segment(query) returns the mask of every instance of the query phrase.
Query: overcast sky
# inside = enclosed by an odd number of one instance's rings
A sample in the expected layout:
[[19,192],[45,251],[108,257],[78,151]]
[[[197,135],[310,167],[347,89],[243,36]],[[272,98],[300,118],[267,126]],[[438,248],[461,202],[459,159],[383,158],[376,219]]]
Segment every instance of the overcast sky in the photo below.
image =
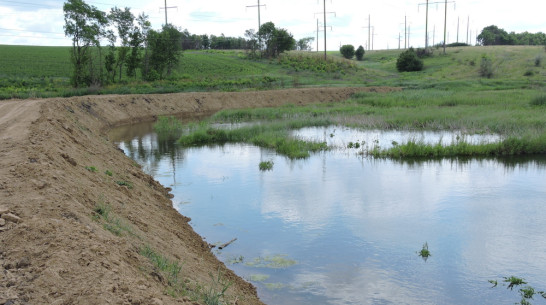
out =
[[[368,50],[368,35],[372,37],[373,49],[398,48],[399,34],[402,48],[404,46],[404,24],[406,15],[409,32],[409,45],[416,47],[424,46],[425,36],[426,0],[378,0],[374,1],[356,0],[326,0],[327,22],[327,50],[336,50],[343,44],[363,45]],[[467,29],[470,42],[474,45],[476,35],[486,26],[494,24],[510,32],[546,32],[546,3],[542,0],[501,1],[497,0],[464,0],[448,1],[447,20],[447,43],[458,41],[467,43]],[[0,0],[0,44],[67,46],[71,41],[64,36],[64,20],[62,8],[64,0],[25,0],[21,1],[9,0]],[[173,24],[194,34],[208,34],[232,36],[243,36],[246,29],[258,28],[258,0],[167,0],[168,10],[168,21]],[[271,20],[278,27],[287,29],[297,39],[317,36],[317,18],[320,22],[319,50],[324,50],[323,15],[323,0],[260,0],[262,24]],[[93,0],[86,3],[108,12],[112,6],[129,7],[135,16],[142,12],[148,14],[154,28],[160,28],[165,21],[164,0]],[[443,42],[444,16],[444,0],[429,0],[429,44]],[[372,32],[368,33],[368,24],[372,26]],[[459,32],[456,31],[459,18]],[[313,48],[317,45],[315,40]]]

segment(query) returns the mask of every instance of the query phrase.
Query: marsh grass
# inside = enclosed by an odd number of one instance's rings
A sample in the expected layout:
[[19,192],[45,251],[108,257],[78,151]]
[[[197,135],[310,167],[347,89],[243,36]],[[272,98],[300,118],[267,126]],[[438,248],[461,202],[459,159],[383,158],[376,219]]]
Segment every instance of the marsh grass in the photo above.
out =
[[428,244],[426,241],[425,243],[420,251],[418,251],[418,255],[423,258],[424,262],[425,261],[431,256],[431,253],[428,248]]
[[272,161],[263,161],[259,163],[259,169],[262,171],[268,171],[273,169],[274,162]]
[[293,159],[297,159],[309,157],[311,152],[316,152],[324,150],[328,148],[325,142],[314,142],[297,139],[290,136],[290,131],[306,125],[304,123],[300,124],[288,121],[283,122],[274,122],[242,127],[240,128],[229,130],[211,127],[209,124],[200,124],[187,135],[182,135],[177,142],[184,146],[190,146],[212,144],[237,143],[250,143],[260,147],[273,149],[279,153]]
[[497,143],[493,143],[471,144],[464,140],[458,141],[453,144],[444,146],[440,143],[434,144],[429,144],[412,140],[387,149],[383,149],[376,147],[363,153],[376,157],[403,158],[429,158],[452,157],[497,156],[512,156],[521,155],[546,154],[546,135],[544,134],[537,137],[521,137],[523,138],[512,137],[502,140]]
[[[518,286],[527,285],[527,286],[520,288],[518,292],[521,298],[520,302],[515,304],[526,305],[531,305],[530,300],[533,300],[535,295],[538,295],[546,299],[546,292],[537,290],[533,287],[526,284],[528,283],[522,278],[514,276],[508,277],[503,277],[503,281],[507,287],[507,289],[513,290],[513,288],[517,288]],[[498,280],[489,280],[488,282],[492,283],[494,285],[490,288],[495,288],[498,284]]]
[[175,139],[180,136],[183,130],[183,124],[176,118],[172,116],[159,116],[156,122],[153,126],[154,131],[157,133],[160,138],[165,139]]

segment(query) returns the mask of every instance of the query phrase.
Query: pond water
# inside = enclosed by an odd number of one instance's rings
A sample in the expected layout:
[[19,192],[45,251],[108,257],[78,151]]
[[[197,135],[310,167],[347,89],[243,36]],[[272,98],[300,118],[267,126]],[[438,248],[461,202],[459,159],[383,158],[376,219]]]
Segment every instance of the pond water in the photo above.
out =
[[[514,275],[523,278],[537,290],[546,290],[546,158],[407,160],[403,161],[362,157],[352,150],[336,150],[315,154],[305,160],[290,160],[271,151],[244,144],[217,145],[195,148],[181,148],[171,141],[160,141],[147,124],[116,131],[119,146],[162,184],[173,188],[174,206],[180,213],[192,218],[191,226],[211,244],[238,239],[223,250],[215,250],[217,256],[239,275],[256,285],[261,300],[269,304],[513,304],[521,299],[516,289],[512,291],[501,285],[502,278]],[[304,135],[330,138],[330,132],[341,143],[378,139],[377,134],[367,135],[349,130],[350,137],[342,137],[338,127],[330,129],[303,130]],[[432,255],[425,262],[417,253],[426,241]],[[272,171],[259,171],[260,161],[274,161]],[[380,142],[404,141],[398,137],[386,135]],[[493,289],[487,280],[499,280],[499,286]],[[532,304],[544,304],[542,297],[536,296]],[[456,136],[438,135],[442,139]]]

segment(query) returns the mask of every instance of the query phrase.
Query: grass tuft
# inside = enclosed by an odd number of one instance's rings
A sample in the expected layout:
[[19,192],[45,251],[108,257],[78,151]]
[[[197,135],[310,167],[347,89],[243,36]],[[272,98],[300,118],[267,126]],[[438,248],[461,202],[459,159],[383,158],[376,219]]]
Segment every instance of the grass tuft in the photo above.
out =
[[259,163],[259,169],[262,171],[267,171],[272,170],[274,163],[273,161],[263,161]]
[[426,261],[431,255],[431,253],[428,248],[428,244],[426,241],[422,248],[418,253],[420,257],[421,257]]
[[533,106],[546,106],[546,94],[538,96],[537,96],[531,100],[530,104]]

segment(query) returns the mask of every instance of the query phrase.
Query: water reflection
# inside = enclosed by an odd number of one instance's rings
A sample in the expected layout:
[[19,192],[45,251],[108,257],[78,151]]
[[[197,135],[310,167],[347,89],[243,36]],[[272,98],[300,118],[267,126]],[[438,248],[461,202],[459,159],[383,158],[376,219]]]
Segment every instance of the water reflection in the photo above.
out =
[[[121,147],[164,185],[173,187],[175,207],[183,214],[192,218],[195,230],[210,242],[226,242],[237,236],[237,241],[217,255],[229,265],[230,258],[244,256],[244,261],[229,266],[240,275],[248,279],[257,274],[269,275],[266,281],[254,281],[263,300],[269,304],[506,304],[520,301],[516,293],[503,288],[491,289],[487,280],[513,275],[521,276],[538,289],[546,290],[546,245],[543,241],[546,231],[546,179],[546,158],[399,160],[363,158],[351,153],[335,151],[315,155],[305,160],[289,160],[270,151],[242,144],[185,149],[178,148],[173,141],[162,141],[152,133],[145,133],[120,142]],[[244,263],[259,257],[284,257],[297,261],[296,265],[279,269],[249,266]],[[428,243],[433,256],[425,263],[415,254],[424,242]],[[273,172],[261,172],[258,168],[259,161],[274,160]]]

